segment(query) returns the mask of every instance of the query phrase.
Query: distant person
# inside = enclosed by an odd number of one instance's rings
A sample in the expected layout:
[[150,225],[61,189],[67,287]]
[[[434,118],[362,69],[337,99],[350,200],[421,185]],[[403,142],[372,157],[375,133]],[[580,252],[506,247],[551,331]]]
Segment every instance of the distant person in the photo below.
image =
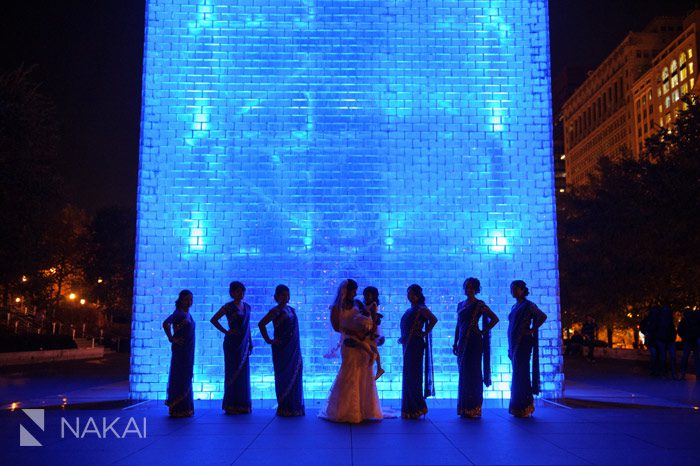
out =
[[598,331],[598,327],[595,319],[591,315],[587,315],[581,331],[585,344],[588,349],[588,353],[586,357],[589,362],[595,362],[594,354]]
[[[295,309],[288,305],[290,298],[290,289],[284,285],[278,285],[275,290],[274,298],[277,303],[258,323],[261,334],[266,343],[272,346],[272,355],[275,379],[275,388],[278,405],[276,415],[285,417],[305,415],[302,380],[303,369],[298,320]],[[274,338],[270,338],[266,326],[271,322],[273,323],[274,333]]]
[[640,331],[645,337],[644,342],[648,349],[650,358],[649,365],[650,372],[652,376],[658,376],[659,365],[658,361],[659,357],[656,337],[659,324],[660,307],[654,306],[649,309],[647,314],[640,323]]
[[408,287],[407,298],[412,305],[403,315],[400,322],[401,337],[399,341],[403,348],[403,368],[401,417],[407,419],[415,419],[425,415],[428,411],[425,398],[435,395],[432,356],[432,337],[431,332],[438,320],[426,305],[422,289],[419,285],[413,284]]
[[192,417],[194,412],[192,382],[193,374],[195,338],[195,323],[189,311],[193,303],[193,294],[188,290],[181,290],[176,301],[174,312],[164,320],[162,325],[171,347],[172,352],[167,391],[167,398],[165,403],[169,408],[169,416],[174,417]]
[[693,353],[696,370],[695,371],[697,378],[698,352],[698,317],[699,313],[686,308],[683,312],[683,316],[678,326],[678,334],[682,341],[683,349],[680,368],[680,376],[681,380],[685,380],[688,369],[688,364],[691,352]]
[[578,356],[582,354],[583,348],[585,342],[583,337],[579,331],[575,330],[573,334],[565,344],[566,346],[565,355]]
[[[700,316],[700,311],[695,311],[691,312],[692,319],[690,320],[691,332],[695,336],[696,342],[696,351],[694,361],[696,380],[700,377]],[[700,387],[700,384],[696,384],[696,387]]]
[[677,375],[675,342],[676,338],[676,331],[673,318],[673,314],[668,306],[663,306],[659,312],[659,317],[657,331],[655,338],[658,352],[658,361],[659,365],[658,372],[661,376],[666,374],[666,355],[668,354],[670,360],[671,376],[675,380]]
[[[511,294],[516,300],[509,315],[508,340],[508,355],[513,367],[509,413],[516,417],[529,417],[535,412],[533,394],[540,394],[538,336],[538,330],[548,317],[537,306],[526,298],[530,294],[525,282],[521,280],[516,280],[511,283]],[[530,360],[532,356],[532,380],[530,372]]]
[[[457,412],[460,417],[476,418],[481,417],[483,400],[483,386],[491,386],[490,355],[490,331],[500,320],[484,301],[477,299],[476,295],[481,291],[480,282],[477,278],[469,277],[463,284],[463,291],[467,298],[458,304],[453,353],[457,356],[459,375]],[[479,329],[479,320],[483,321]]]
[[[253,348],[249,324],[250,322],[251,310],[250,305],[243,301],[246,289],[243,283],[236,281],[230,283],[229,292],[232,301],[225,304],[209,321],[225,335],[223,344],[225,364],[224,395],[222,403],[222,408],[226,414],[246,414],[252,412],[249,357]],[[226,315],[228,328],[221,326],[220,319]]]

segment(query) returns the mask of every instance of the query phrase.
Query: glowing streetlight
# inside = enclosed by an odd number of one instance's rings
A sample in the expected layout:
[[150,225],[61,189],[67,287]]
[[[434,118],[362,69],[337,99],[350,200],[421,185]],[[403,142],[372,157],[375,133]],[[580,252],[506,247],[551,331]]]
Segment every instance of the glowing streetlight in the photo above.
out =
[[21,301],[21,299],[22,298],[19,297],[15,298],[15,302],[18,303],[22,302]]
[[86,301],[83,297],[83,299],[80,299],[80,304],[83,305],[87,302]]
[[76,295],[75,293],[70,293],[68,297],[69,297],[70,300],[75,300],[77,296]]
[[21,282],[25,283],[26,281],[27,283],[28,279],[27,277],[23,275],[21,278]]
[[98,278],[97,283],[99,284],[103,283],[103,279],[102,278]]

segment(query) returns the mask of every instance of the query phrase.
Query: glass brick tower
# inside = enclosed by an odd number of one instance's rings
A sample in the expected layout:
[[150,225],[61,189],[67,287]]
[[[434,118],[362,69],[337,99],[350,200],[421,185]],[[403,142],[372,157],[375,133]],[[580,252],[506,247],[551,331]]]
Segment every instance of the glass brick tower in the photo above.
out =
[[[407,307],[406,289],[412,282],[422,285],[430,308],[440,320],[433,335],[437,398],[456,398],[458,374],[452,349],[457,302],[464,299],[461,284],[470,275],[482,280],[482,297],[501,318],[492,338],[493,385],[484,396],[497,399],[509,397],[510,365],[507,355],[507,318],[512,302],[508,283],[521,278],[529,284],[532,298],[550,317],[539,334],[544,396],[561,396],[562,384],[555,211],[552,156],[547,0],[148,0],[147,9],[138,205],[138,228],[131,369],[132,398],[165,398],[170,351],[161,326],[181,288],[193,290],[197,334],[194,385],[196,399],[218,399],[223,395],[223,338],[207,321],[228,299],[229,281],[244,281],[255,324],[273,305],[274,286],[287,283],[300,319],[306,398],[326,398],[340,361],[322,357],[333,342],[327,311],[342,278],[379,287],[387,344],[379,349],[388,372],[377,382],[381,398],[399,398],[401,387],[401,349],[397,342],[400,316]],[[251,361],[253,399],[274,398],[271,353],[253,324],[254,350]]]

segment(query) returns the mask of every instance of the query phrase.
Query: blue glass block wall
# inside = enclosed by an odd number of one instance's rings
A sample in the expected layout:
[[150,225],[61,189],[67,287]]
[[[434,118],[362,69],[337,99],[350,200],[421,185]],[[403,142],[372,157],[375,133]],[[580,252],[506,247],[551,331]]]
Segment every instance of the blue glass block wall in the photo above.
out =
[[198,399],[220,399],[223,391],[223,337],[207,321],[228,299],[228,282],[243,280],[253,312],[252,390],[254,399],[275,398],[271,354],[254,325],[274,303],[272,295],[277,283],[286,283],[300,318],[306,398],[326,398],[340,361],[323,358],[332,340],[327,311],[340,281],[348,277],[380,289],[387,343],[380,351],[388,373],[377,383],[382,399],[400,398],[402,354],[397,343],[399,317],[408,306],[405,290],[413,282],[423,285],[428,304],[439,319],[434,338],[437,398],[456,398],[458,374],[452,349],[457,302],[463,299],[461,284],[470,275],[482,279],[482,297],[502,319],[493,336],[493,380],[485,396],[498,399],[509,397],[510,364],[506,354],[507,315],[512,304],[508,285],[514,278],[528,281],[532,298],[549,316],[540,337],[544,396],[560,396],[563,382],[559,316],[557,257],[552,159],[547,0],[149,0],[147,7],[135,296],[131,368],[131,395],[135,398],[165,398],[170,351],[161,326],[181,288],[194,291],[193,315],[197,323],[194,387]]

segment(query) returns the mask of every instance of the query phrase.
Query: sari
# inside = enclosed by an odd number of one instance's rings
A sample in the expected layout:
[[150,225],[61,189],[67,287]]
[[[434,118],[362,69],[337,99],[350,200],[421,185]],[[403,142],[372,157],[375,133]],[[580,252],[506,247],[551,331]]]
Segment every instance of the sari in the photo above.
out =
[[478,320],[482,318],[482,328],[486,326],[487,317],[483,312],[484,302],[479,299],[470,304],[466,300],[459,303],[458,308],[457,331],[458,329],[457,352],[459,374],[457,414],[464,417],[481,417],[483,398],[483,386],[491,386],[490,361],[490,334],[482,335],[478,326]]
[[274,335],[275,344],[272,345],[272,352],[275,380],[276,395],[278,404],[277,411],[277,416],[303,416],[305,412],[303,395],[302,374],[303,370],[298,321],[294,308],[286,306],[282,309],[275,307],[276,314],[273,319]]
[[230,333],[225,336],[223,345],[225,362],[225,378],[224,395],[222,403],[222,407],[227,414],[243,414],[252,412],[249,356],[252,349],[252,342],[249,325],[250,317],[250,306],[242,301],[240,310],[231,302],[224,305],[229,328],[236,333]]
[[171,345],[172,355],[168,383],[166,404],[169,408],[169,415],[173,417],[188,417],[194,415],[193,394],[192,387],[195,340],[195,322],[189,313],[181,310],[175,310],[165,321],[173,326],[173,341]]
[[401,331],[401,341],[403,348],[403,368],[401,417],[409,419],[416,419],[429,411],[424,398],[435,395],[433,374],[432,353],[432,336],[430,332],[425,338],[421,335],[427,322],[420,314],[420,310],[426,306],[419,305],[412,307],[405,312],[401,319],[400,327]]
[[[513,369],[509,413],[518,417],[528,417],[535,411],[533,395],[540,394],[539,354],[538,347],[538,336],[537,331],[531,334],[532,328],[536,329],[546,320],[546,316],[535,304],[528,300],[514,304],[509,315],[508,340],[509,344],[508,355],[512,362]],[[532,380],[530,372],[530,359],[532,355]]]

